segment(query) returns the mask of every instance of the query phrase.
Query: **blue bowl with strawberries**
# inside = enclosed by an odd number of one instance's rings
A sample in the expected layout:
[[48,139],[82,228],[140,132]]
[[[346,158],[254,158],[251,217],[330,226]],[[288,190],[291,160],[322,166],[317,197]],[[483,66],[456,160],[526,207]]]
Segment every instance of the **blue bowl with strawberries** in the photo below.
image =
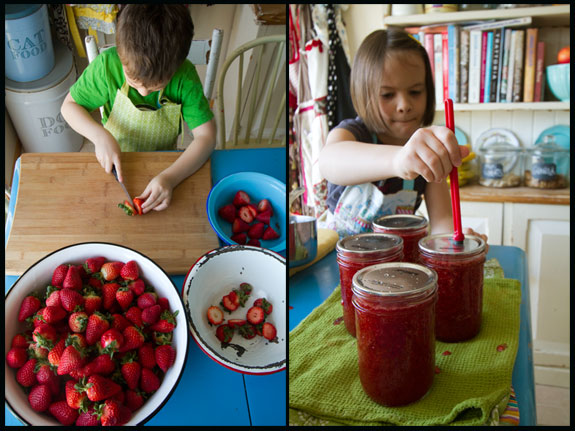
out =
[[229,175],[218,182],[210,191],[207,201],[207,213],[210,224],[224,245],[242,245],[259,246],[277,252],[283,252],[286,248],[286,189],[285,184],[273,177],[258,172],[242,172]]

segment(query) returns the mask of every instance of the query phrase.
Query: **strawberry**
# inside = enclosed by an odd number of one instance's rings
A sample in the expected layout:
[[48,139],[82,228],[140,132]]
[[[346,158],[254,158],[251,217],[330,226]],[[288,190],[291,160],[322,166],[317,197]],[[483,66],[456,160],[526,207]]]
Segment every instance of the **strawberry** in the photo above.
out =
[[37,313],[40,319],[47,323],[53,324],[67,317],[67,313],[63,308],[55,306],[48,306],[41,309]]
[[33,387],[28,395],[28,399],[29,403],[33,410],[40,412],[46,411],[50,407],[52,395],[50,387],[48,385],[40,384]]
[[62,308],[67,311],[70,312],[78,311],[83,308],[84,304],[84,298],[81,293],[75,290],[67,289],[62,289],[60,292],[60,300]]
[[229,319],[228,321],[228,325],[233,328],[238,328],[245,325],[246,324],[246,320],[242,319]]
[[41,307],[41,303],[40,299],[32,295],[28,295],[30,296],[25,297],[21,304],[19,312],[18,321],[23,322],[29,317],[35,314]]
[[14,368],[20,368],[26,363],[28,359],[27,348],[17,347],[12,347],[8,352],[6,356],[6,361],[9,367]]
[[151,325],[157,322],[161,314],[162,310],[161,306],[158,304],[156,304],[152,306],[144,309],[141,314],[143,322],[148,325]]
[[273,305],[264,298],[259,298],[255,300],[253,306],[257,306],[262,308],[266,316],[270,314],[273,310]]
[[21,368],[19,368],[16,374],[16,379],[19,384],[25,387],[30,387],[37,383],[36,376],[34,372],[35,366],[36,368],[37,359],[33,358],[27,361]]
[[155,355],[156,361],[159,367],[164,373],[174,364],[176,356],[176,352],[171,345],[160,345],[155,348]]
[[143,215],[143,211],[142,206],[145,201],[141,198],[134,198],[133,200],[134,206],[135,212],[136,210],[137,215]]
[[49,353],[49,349],[39,345],[38,343],[31,343],[28,349],[28,353],[29,357],[35,358],[38,359],[46,359]]
[[130,389],[135,390],[138,386],[139,381],[141,372],[141,365],[136,360],[136,356],[135,351],[123,357],[125,358],[122,359],[121,373]]
[[231,240],[240,245],[245,245],[247,241],[247,235],[245,232],[241,232],[233,235],[230,237]]
[[84,387],[85,387],[86,393],[90,401],[97,402],[113,396],[122,390],[121,386],[113,381],[96,373],[88,378],[88,380]]
[[66,339],[66,346],[70,346],[71,345],[75,347],[76,349],[80,350],[84,350],[88,348],[88,344],[84,335],[80,333],[70,333]]
[[99,419],[94,407],[90,406],[87,411],[79,411],[79,415],[75,423],[76,426],[100,426],[101,424],[100,419]]
[[12,348],[16,347],[27,348],[31,341],[29,333],[19,333],[14,336],[12,340],[11,345]]
[[129,289],[133,292],[134,296],[138,297],[139,296],[144,293],[145,288],[145,284],[143,280],[139,279],[135,279],[137,280],[131,281],[128,285]]
[[268,322],[265,322],[262,327],[262,331],[264,338],[273,342],[278,342],[277,339],[277,331],[274,325]]
[[271,204],[269,200],[267,199],[263,199],[261,200],[260,200],[257,206],[257,209],[258,213],[270,212],[270,215],[274,214],[273,213],[273,209]]
[[261,247],[261,243],[259,239],[251,238],[247,243],[247,245]]
[[248,236],[252,239],[261,239],[263,235],[265,226],[262,222],[258,222],[251,226],[249,230],[248,231]]
[[103,333],[100,339],[100,345],[102,348],[102,353],[108,354],[112,357],[115,352],[119,351],[124,343],[124,336],[116,329],[110,329]]
[[46,294],[46,305],[53,306],[61,306],[60,297],[60,290],[56,287],[50,285],[47,287]]
[[69,265],[65,264],[61,264],[63,265],[60,265],[54,270],[52,278],[52,283],[50,283],[54,286],[62,287],[64,280],[65,279],[68,272],[68,269]]
[[156,364],[154,348],[152,343],[146,343],[138,348],[138,355],[141,366],[145,368],[153,369]]
[[265,315],[264,310],[260,307],[256,306],[252,306],[247,312],[247,317],[246,315],[248,322],[249,322],[254,325],[257,325],[263,322]]
[[147,393],[151,393],[156,391],[160,386],[160,381],[158,377],[153,372],[153,371],[147,368],[142,368],[141,372],[140,381],[140,388],[143,392]]
[[137,390],[131,390],[129,389],[125,391],[126,397],[126,406],[133,412],[138,409],[143,405],[144,401],[143,397],[141,392]]
[[111,374],[116,368],[116,363],[112,359],[110,355],[106,354],[101,354],[95,358],[81,369],[80,374],[83,376],[90,376],[94,374],[97,374],[105,376]]
[[109,281],[113,280],[119,277],[122,267],[123,269],[124,263],[120,262],[114,261],[116,262],[107,262],[103,264],[100,271],[105,281]]
[[50,389],[52,395],[58,395],[60,392],[60,382],[59,378],[52,369],[49,364],[43,361],[39,361],[36,365],[35,369],[36,373],[36,378],[39,384],[43,384],[47,385]]
[[281,236],[270,226],[268,226],[265,230],[262,236],[262,239],[265,240],[273,240],[278,238]]
[[242,282],[239,287],[241,292],[245,295],[248,296],[250,295],[253,289],[253,288],[250,283]]
[[265,225],[269,225],[270,224],[270,220],[272,213],[269,211],[265,211],[260,213],[255,217],[256,220],[261,222],[265,224]]
[[107,399],[101,408],[101,424],[104,426],[118,426],[123,425],[129,421],[131,417],[131,411],[125,406],[120,403],[114,399]]
[[57,374],[60,375],[70,374],[73,371],[77,371],[84,365],[83,352],[78,351],[73,345],[68,345],[64,350],[60,358],[59,364],[57,370]]
[[137,212],[132,205],[128,200],[126,200],[122,203],[119,203],[118,206],[119,208],[123,209],[126,214],[130,216],[134,216],[137,215]]
[[123,265],[123,266],[120,272],[120,276],[125,280],[134,280],[138,279],[139,275],[139,271],[138,266],[136,261],[132,260],[127,262]]
[[236,217],[236,207],[232,204],[228,204],[218,209],[218,215],[224,220],[232,224]]
[[86,330],[86,340],[89,345],[92,345],[99,341],[101,336],[105,331],[109,329],[110,324],[104,315],[97,311],[90,315],[88,320],[88,324]]
[[228,295],[228,296],[230,300],[236,308],[240,305],[239,296],[236,290],[234,288]]
[[234,330],[230,325],[226,324],[221,324],[223,325],[218,326],[216,330],[216,337],[223,343],[229,343],[232,339],[234,334]]
[[108,260],[104,257],[98,256],[100,257],[88,258],[83,265],[85,270],[87,274],[94,274],[100,272],[102,265]]
[[102,305],[105,310],[111,310],[113,305],[116,301],[116,294],[120,286],[118,283],[107,283],[102,286]]
[[78,411],[70,407],[65,400],[60,400],[62,401],[57,401],[51,404],[48,410],[61,424],[66,425],[70,425],[74,424],[78,416]]
[[252,223],[254,219],[256,214],[255,212],[250,205],[246,205],[239,208],[238,213],[238,217],[248,224]]
[[122,332],[124,340],[124,344],[120,351],[125,352],[131,350],[140,348],[144,343],[145,339],[143,334],[137,327],[133,326],[129,326]]
[[86,287],[83,292],[84,304],[84,308],[85,312],[89,315],[93,314],[93,312],[101,309],[102,303],[102,298],[100,294],[95,292],[93,288],[89,287]]
[[82,280],[82,283],[84,283],[88,281],[90,277],[90,276],[86,271],[82,263],[78,265],[76,265],[77,270],[81,280]]
[[162,310],[162,311],[171,309],[170,308],[169,303],[169,301],[167,298],[163,297],[158,297],[157,302],[160,306]]
[[121,314],[117,313],[112,315],[112,318],[111,327],[120,331],[121,333],[127,327],[132,325],[132,323]]
[[63,289],[81,290],[82,286],[82,281],[77,267],[71,264],[68,269],[67,274],[64,280],[62,285]]
[[97,273],[99,274],[96,276],[92,276],[88,281],[88,285],[95,289],[96,292],[100,292],[101,289],[103,284],[101,279],[97,277],[101,277],[101,273]]
[[58,336],[56,330],[53,326],[44,323],[38,326],[34,329],[32,337],[34,341],[40,346],[48,349],[52,349],[57,340]]
[[65,398],[67,403],[71,408],[76,409],[85,409],[87,406],[88,398],[84,391],[83,387],[74,380],[68,380],[65,385]]
[[67,341],[63,338],[61,338],[55,346],[49,352],[47,358],[49,362],[53,367],[57,367],[59,364],[61,356],[63,352],[66,347],[65,342]]
[[224,319],[224,314],[222,310],[218,307],[216,306],[210,306],[207,311],[207,317],[210,325],[218,325],[222,323]]
[[129,289],[130,288],[126,286],[124,287],[120,287],[116,292],[116,300],[123,310],[127,310],[130,306],[133,300],[134,296],[133,292]]
[[239,208],[250,203],[250,199],[249,195],[245,192],[241,190],[238,190],[235,195],[232,204],[237,208]]
[[239,306],[244,307],[246,303],[249,296],[249,292],[247,295],[241,288],[239,289],[233,289],[232,293],[237,297],[237,302]]
[[250,229],[250,225],[244,221],[240,218],[236,218],[233,222],[232,227],[232,233],[236,234],[239,233],[246,232]]
[[86,312],[75,312],[70,315],[68,322],[70,329],[74,332],[81,333],[85,331],[87,326],[88,320],[88,316]]
[[141,315],[142,315],[142,311],[139,307],[135,306],[134,306],[127,310],[125,314],[124,314],[126,318],[136,326],[139,327],[143,327],[144,325]]
[[252,339],[257,335],[256,330],[254,325],[250,324],[245,324],[239,328],[239,332],[242,337],[246,339]]
[[137,300],[137,304],[140,309],[143,310],[156,304],[157,302],[157,295],[154,293],[150,292],[146,292],[139,296]]
[[220,303],[225,310],[230,313],[238,308],[238,305],[233,301],[232,296],[231,298],[229,294],[223,297],[221,302]]

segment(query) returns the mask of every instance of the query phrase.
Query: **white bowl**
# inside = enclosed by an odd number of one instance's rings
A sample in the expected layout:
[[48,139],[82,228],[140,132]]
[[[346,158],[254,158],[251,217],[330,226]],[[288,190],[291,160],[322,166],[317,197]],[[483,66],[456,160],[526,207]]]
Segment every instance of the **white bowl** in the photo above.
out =
[[[269,374],[283,370],[286,366],[286,259],[271,250],[250,246],[232,245],[214,250],[204,255],[192,266],[185,279],[182,291],[182,295],[192,336],[199,346],[207,355],[220,364],[232,370],[246,374]],[[273,312],[265,319],[276,326],[278,343],[271,342],[260,335],[248,340],[236,333],[229,346],[223,345],[215,336],[216,328],[208,323],[206,312],[211,305],[219,306],[222,297],[244,282],[251,284],[253,288],[245,307],[240,307],[230,314],[225,312],[225,319],[245,319],[247,311],[257,298],[263,297],[273,304]]]
[[[53,271],[58,265],[66,263],[80,264],[90,257],[103,256],[112,261],[123,261],[136,260],[142,279],[156,290],[159,296],[168,298],[172,312],[180,310],[176,317],[177,325],[173,333],[172,345],[176,351],[175,364],[166,372],[160,387],[145,403],[141,408],[134,412],[131,419],[126,425],[136,425],[145,423],[153,417],[169,399],[182,375],[188,354],[188,336],[186,314],[178,291],[164,270],[153,261],[137,251],[118,245],[106,243],[82,243],[64,247],[44,257],[29,268],[14,284],[5,297],[5,356],[9,349],[14,335],[25,330],[25,324],[18,322],[18,314],[22,300],[31,292],[46,288],[51,282]],[[30,407],[26,395],[15,379],[16,371],[8,366],[5,360],[5,397],[7,406],[21,422],[30,425],[62,425],[48,413],[37,413]]]

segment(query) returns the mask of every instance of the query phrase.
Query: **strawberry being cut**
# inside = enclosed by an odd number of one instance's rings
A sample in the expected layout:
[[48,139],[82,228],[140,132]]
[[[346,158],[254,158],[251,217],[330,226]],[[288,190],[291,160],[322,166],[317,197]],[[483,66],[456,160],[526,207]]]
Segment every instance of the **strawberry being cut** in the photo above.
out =
[[219,325],[223,322],[224,318],[224,314],[223,312],[219,307],[215,306],[210,306],[207,311],[207,316],[208,320],[211,325]]
[[240,190],[236,192],[236,193],[233,200],[233,204],[238,208],[239,208],[250,203],[250,198],[248,194],[244,191]]
[[127,199],[122,203],[118,204],[118,207],[124,210],[124,211],[127,215],[132,216],[137,215],[137,212]]
[[136,213],[138,214],[136,215],[143,215],[142,205],[144,202],[144,200],[140,198],[134,198],[133,201]]

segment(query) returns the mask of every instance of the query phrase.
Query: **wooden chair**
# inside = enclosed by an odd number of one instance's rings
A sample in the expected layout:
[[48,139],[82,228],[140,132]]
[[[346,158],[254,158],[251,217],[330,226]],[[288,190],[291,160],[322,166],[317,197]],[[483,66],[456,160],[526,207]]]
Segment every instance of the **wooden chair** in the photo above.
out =
[[[286,81],[277,79],[281,74],[281,68],[285,68],[285,35],[275,35],[258,38],[242,45],[232,52],[221,67],[216,96],[218,123],[218,143],[217,148],[262,147],[285,146],[286,142],[285,134],[281,141],[274,138],[283,112],[285,116],[286,92]],[[237,90],[235,101],[234,121],[232,127],[230,140],[226,143],[226,136],[224,104],[224,85],[226,81],[226,73],[236,59],[238,59]],[[266,130],[270,137],[262,140],[263,134],[270,111],[276,112],[271,129]],[[246,73],[244,69],[244,54],[251,50],[250,55]],[[272,102],[272,96],[276,91],[276,96],[281,93],[283,88],[283,96],[278,104],[278,97]],[[257,137],[253,132],[257,127]]]

